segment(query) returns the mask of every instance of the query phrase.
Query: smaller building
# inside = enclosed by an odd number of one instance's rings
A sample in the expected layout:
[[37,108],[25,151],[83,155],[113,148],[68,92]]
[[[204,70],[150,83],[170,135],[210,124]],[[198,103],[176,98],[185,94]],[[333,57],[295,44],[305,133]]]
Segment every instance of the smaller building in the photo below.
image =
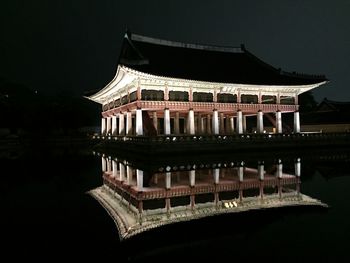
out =
[[350,102],[345,102],[335,101],[324,98],[322,102],[318,106],[315,111],[310,112],[301,114],[302,115],[301,122],[301,131],[306,132],[328,132],[326,133],[335,132],[350,132]]

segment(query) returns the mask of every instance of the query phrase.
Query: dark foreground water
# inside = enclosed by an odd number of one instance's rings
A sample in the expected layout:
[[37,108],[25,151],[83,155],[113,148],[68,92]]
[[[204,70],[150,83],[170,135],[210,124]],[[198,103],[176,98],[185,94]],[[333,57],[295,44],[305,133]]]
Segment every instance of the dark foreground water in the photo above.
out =
[[0,162],[1,172],[0,197],[1,257],[9,256],[12,262],[18,258],[31,259],[48,262],[58,259],[68,261],[73,258],[82,261],[98,256],[98,261],[108,259],[117,262],[154,260],[192,260],[213,259],[234,261],[239,260],[266,260],[270,262],[284,262],[313,261],[324,262],[347,258],[350,236],[350,153],[344,150],[326,149],[314,152],[293,153],[290,157],[297,155],[302,157],[301,186],[302,193],[318,199],[330,205],[328,210],[305,208],[294,208],[259,211],[242,214],[218,216],[161,228],[120,243],[114,222],[97,202],[85,192],[102,185],[101,170],[101,159],[90,152],[78,152],[70,150],[50,151],[33,150],[19,156],[15,154],[4,157]]

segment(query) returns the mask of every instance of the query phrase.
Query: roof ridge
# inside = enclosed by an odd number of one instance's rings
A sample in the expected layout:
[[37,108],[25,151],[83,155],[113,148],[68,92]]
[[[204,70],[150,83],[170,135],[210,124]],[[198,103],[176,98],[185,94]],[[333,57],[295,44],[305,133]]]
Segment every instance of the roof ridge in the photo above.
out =
[[129,36],[132,41],[136,41],[154,44],[159,45],[175,47],[188,48],[194,49],[205,50],[221,52],[240,53],[244,53],[245,51],[244,46],[242,45],[238,47],[221,46],[202,44],[185,43],[183,42],[174,41],[162,39],[152,37],[141,35],[128,32],[130,34],[125,34],[125,36]]

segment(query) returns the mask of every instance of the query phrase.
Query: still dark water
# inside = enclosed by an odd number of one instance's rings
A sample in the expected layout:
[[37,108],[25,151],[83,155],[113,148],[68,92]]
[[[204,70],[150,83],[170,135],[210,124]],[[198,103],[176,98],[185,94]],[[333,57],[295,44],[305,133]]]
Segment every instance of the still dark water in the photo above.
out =
[[[70,149],[55,151],[32,150],[18,156],[14,154],[0,160],[1,178],[0,191],[1,221],[2,257],[10,256],[12,261],[18,258],[33,259],[39,261],[82,259],[88,260],[97,255],[98,261],[110,259],[116,262],[141,261],[157,259],[162,261],[171,260],[229,259],[264,260],[271,262],[293,262],[310,260],[324,262],[347,258],[350,236],[350,156],[349,151],[333,149],[290,154],[290,157],[282,157],[288,170],[288,158],[301,157],[302,193],[318,199],[331,206],[328,210],[305,208],[294,208],[259,211],[236,215],[226,215],[160,228],[120,243],[114,222],[100,205],[85,192],[102,185],[101,168],[101,159],[90,151],[75,151]],[[265,153],[261,158],[267,158]]]

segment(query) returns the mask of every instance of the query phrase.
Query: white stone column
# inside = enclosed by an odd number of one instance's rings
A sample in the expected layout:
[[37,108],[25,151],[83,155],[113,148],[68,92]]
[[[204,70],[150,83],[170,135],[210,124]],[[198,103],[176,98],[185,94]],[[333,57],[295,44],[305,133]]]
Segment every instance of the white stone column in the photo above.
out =
[[124,117],[124,114],[123,113],[119,113],[119,135],[124,135],[125,133]]
[[166,108],[164,111],[164,134],[166,135],[170,135],[171,133],[170,118],[170,113],[169,109]]
[[179,135],[180,134],[179,121],[179,112],[177,112],[175,113],[174,124],[174,133],[175,135]]
[[113,177],[116,178],[118,174],[118,165],[116,160],[112,160],[112,167]]
[[107,123],[106,128],[106,135],[109,135],[111,132],[111,117],[107,117],[106,120]]
[[106,157],[107,165],[107,172],[111,172],[112,170],[112,161],[110,157],[108,157],[107,159]]
[[190,186],[193,187],[195,186],[195,170],[190,170],[189,173],[189,178]]
[[102,116],[101,121],[101,134],[102,136],[106,134],[106,118],[103,118]]
[[264,129],[263,120],[263,113],[260,109],[257,114],[257,133],[261,133],[259,134],[263,133]]
[[229,127],[231,135],[233,132],[234,134],[235,128],[234,121],[234,117],[229,117],[229,123],[230,121]]
[[119,177],[120,181],[124,181],[125,179],[125,167],[123,163],[119,163]]
[[129,111],[127,111],[126,114],[126,135],[132,135],[132,113]]
[[226,116],[225,121],[225,127],[226,125],[225,129],[225,133],[227,134],[231,134],[232,132],[230,124],[230,117],[228,116]]
[[143,171],[138,169],[136,170],[137,180],[137,189],[138,191],[142,191],[143,189]]
[[296,177],[300,177],[301,175],[301,159],[299,158],[297,158],[295,162],[295,175]]
[[215,135],[219,134],[219,127],[218,116],[218,112],[217,110],[213,110],[212,121],[212,133]]
[[276,132],[278,133],[282,133],[282,116],[280,111],[277,111],[276,114]]
[[237,172],[239,180],[239,182],[243,182],[244,178],[244,164],[242,161],[239,165],[238,169],[237,167]]
[[278,178],[282,178],[283,172],[283,167],[282,160],[280,159],[277,160],[276,169],[276,177]]
[[195,134],[195,127],[194,112],[191,108],[188,113],[188,134],[193,135]]
[[132,168],[128,165],[126,165],[126,170],[127,180],[127,184],[130,185],[132,184],[132,180],[133,174]]
[[207,116],[207,125],[206,129],[207,127],[206,131],[207,129],[207,134],[211,134],[211,120],[210,122],[211,117],[209,113]]
[[259,161],[258,164],[258,174],[259,180],[262,180],[260,181],[264,180],[264,172],[265,174],[264,169],[264,163],[263,161]]
[[142,115],[142,111],[141,109],[137,109],[136,112],[136,135],[138,136],[142,136],[143,134],[143,124]]
[[243,133],[246,133],[247,132],[246,119],[246,115],[243,115],[242,118],[243,129]]
[[153,125],[157,132],[158,132],[158,122],[157,113],[155,110],[153,113]]
[[204,123],[204,119],[200,114],[198,118],[199,118],[199,130],[200,134],[204,134],[205,132],[204,126],[205,128]]
[[300,118],[299,111],[295,111],[297,112],[294,112],[294,133],[300,133]]
[[165,175],[165,187],[166,189],[170,189],[171,187],[171,172],[166,172]]
[[102,172],[108,171],[107,170],[107,162],[105,157],[103,157],[101,158],[102,164]]
[[221,134],[225,134],[225,126],[224,121],[225,123],[224,113],[221,112],[220,114],[220,118],[219,133]]
[[214,170],[213,168],[213,172],[214,182],[215,184],[219,184],[219,180],[220,170],[219,168],[215,168]]
[[243,132],[243,118],[242,111],[238,110],[237,112],[237,116],[236,121],[237,121],[236,126],[237,130],[235,131],[239,134],[242,134]]
[[111,130],[112,135],[116,135],[117,133],[117,116],[112,116],[112,132]]

